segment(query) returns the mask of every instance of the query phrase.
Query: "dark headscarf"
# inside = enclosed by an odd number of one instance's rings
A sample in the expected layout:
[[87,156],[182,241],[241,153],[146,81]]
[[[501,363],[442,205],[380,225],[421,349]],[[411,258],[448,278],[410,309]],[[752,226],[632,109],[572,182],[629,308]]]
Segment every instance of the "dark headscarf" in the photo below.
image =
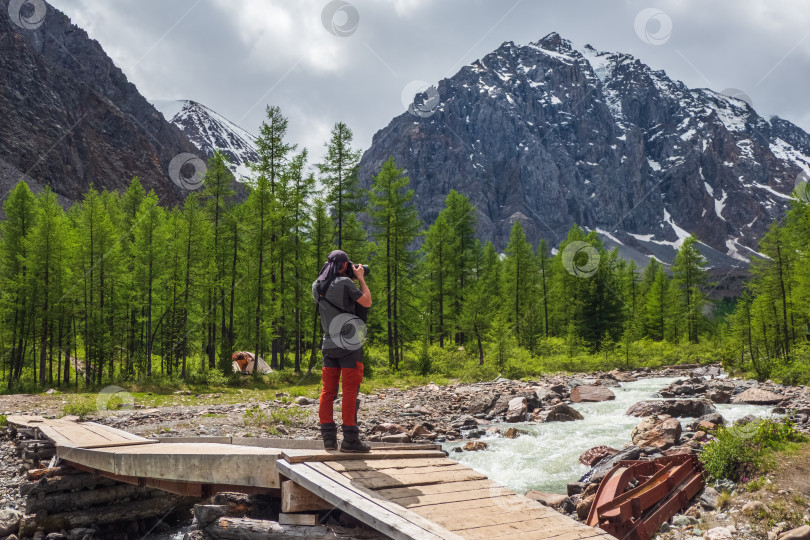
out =
[[334,250],[329,255],[326,262],[323,266],[317,280],[318,282],[322,282],[328,279],[332,279],[340,274],[340,269],[344,262],[349,263],[348,255],[343,250]]

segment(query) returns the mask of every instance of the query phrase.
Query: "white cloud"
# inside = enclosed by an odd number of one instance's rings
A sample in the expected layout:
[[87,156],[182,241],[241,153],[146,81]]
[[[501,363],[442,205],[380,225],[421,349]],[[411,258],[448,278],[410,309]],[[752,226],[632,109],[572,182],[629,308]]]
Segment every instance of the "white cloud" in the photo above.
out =
[[282,63],[299,62],[314,70],[327,72],[342,69],[351,59],[345,52],[354,36],[340,37],[330,34],[321,22],[321,14],[325,3],[311,0],[301,0],[293,2],[269,2],[265,0],[242,0],[238,3],[228,0],[214,0],[222,15],[237,28],[239,36],[246,50],[247,57],[257,70],[276,70]]

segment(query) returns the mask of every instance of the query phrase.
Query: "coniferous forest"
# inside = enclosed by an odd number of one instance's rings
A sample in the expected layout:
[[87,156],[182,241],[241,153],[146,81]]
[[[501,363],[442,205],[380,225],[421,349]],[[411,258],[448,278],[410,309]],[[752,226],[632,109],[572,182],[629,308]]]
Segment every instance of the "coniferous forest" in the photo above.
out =
[[365,360],[368,376],[406,374],[474,379],[531,376],[543,371],[581,370],[715,360],[759,378],[807,383],[810,376],[810,205],[797,199],[783,221],[774,223],[762,241],[744,294],[734,302],[719,304],[709,299],[713,288],[695,236],[685,239],[672,266],[653,260],[643,269],[606,250],[596,234],[574,226],[559,246],[529,243],[518,221],[503,252],[476,237],[476,210],[465,196],[452,190],[434,223],[419,222],[408,177],[389,158],[363,191],[356,173],[360,154],[345,123],[334,124],[322,163],[309,163],[307,151],[287,141],[287,120],[277,107],[269,107],[257,141],[259,154],[245,198],[237,196],[225,156],[217,153],[209,161],[202,189],[189,192],[182,204],[171,208],[134,178],[124,193],[88,189],[83,199],[65,210],[49,188],[35,194],[21,181],[8,196],[0,229],[0,374],[4,390],[21,391],[54,386],[92,388],[118,381],[166,378],[197,382],[222,381],[231,375],[231,353],[246,350],[264,358],[277,373],[304,374],[319,369],[321,332],[310,288],[328,253],[338,247],[373,269],[368,280],[374,303],[369,315]]

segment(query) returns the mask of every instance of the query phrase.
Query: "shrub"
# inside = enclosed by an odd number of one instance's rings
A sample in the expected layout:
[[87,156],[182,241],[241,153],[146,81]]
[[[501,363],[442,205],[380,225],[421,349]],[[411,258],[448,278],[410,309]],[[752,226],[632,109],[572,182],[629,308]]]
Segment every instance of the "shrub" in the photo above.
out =
[[97,405],[92,399],[85,398],[66,404],[63,408],[64,415],[77,416],[83,419],[92,414],[98,411]]
[[805,440],[805,436],[798,432],[789,421],[757,420],[748,424],[718,428],[714,434],[715,439],[704,447],[700,457],[707,473],[713,479],[728,478],[735,481],[745,480],[751,477],[764,466],[770,453],[786,449],[791,443]]

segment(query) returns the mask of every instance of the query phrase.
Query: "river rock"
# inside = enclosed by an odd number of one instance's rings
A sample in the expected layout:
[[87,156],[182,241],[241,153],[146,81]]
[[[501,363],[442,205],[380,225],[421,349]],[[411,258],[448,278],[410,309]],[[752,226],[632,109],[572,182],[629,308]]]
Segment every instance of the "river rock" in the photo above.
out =
[[712,510],[716,509],[719,503],[719,499],[720,495],[718,491],[710,486],[706,486],[703,491],[699,497],[699,501],[707,510]]
[[591,467],[603,459],[617,454],[619,450],[606,446],[598,446],[590,449],[580,455],[579,460],[581,464]]
[[641,456],[642,450],[639,446],[630,446],[623,449],[618,453],[612,457],[601,461],[580,479],[581,483],[586,480],[599,483],[617,462],[624,460],[636,460]]
[[383,435],[381,438],[381,442],[388,443],[410,443],[411,439],[408,433],[396,433],[398,434]]
[[423,425],[417,425],[410,431],[410,438],[414,439],[427,436],[431,434],[431,432],[428,428]]
[[468,441],[463,447],[463,451],[480,451],[487,450],[488,446],[485,442],[479,441]]
[[577,515],[579,519],[584,521],[587,518],[596,495],[590,495],[577,503],[576,510]]
[[532,420],[538,422],[567,421],[583,420],[584,418],[581,413],[580,413],[568,405],[563,403],[560,403],[547,409],[535,412],[532,416]]
[[622,382],[634,382],[638,380],[636,377],[629,373],[618,371],[620,370],[613,370],[608,373],[617,381]]
[[778,540],[810,540],[810,525],[804,525],[804,526],[788,531],[782,534],[778,538]]
[[472,415],[484,413],[488,412],[495,404],[499,396],[494,393],[481,392],[472,395],[467,405],[467,411]]
[[554,391],[549,388],[537,387],[535,390],[535,394],[539,402],[547,402],[552,400],[556,398],[559,399],[563,397],[560,394]]
[[717,527],[708,530],[705,534],[704,538],[707,540],[730,540],[734,538],[730,530],[726,527]]
[[658,416],[651,416],[645,418],[632,430],[631,437],[633,444],[642,447],[654,447],[660,449],[666,449],[678,443],[682,430],[680,421],[668,415],[662,415]]
[[725,425],[726,421],[720,413],[710,413],[710,414],[702,416],[692,421],[687,424],[687,429],[690,431],[696,431],[701,424],[702,423],[710,423],[716,426],[721,425]]
[[0,510],[0,537],[4,537],[18,532],[19,524],[23,517],[22,513],[16,510],[9,508]]
[[409,431],[401,425],[393,423],[382,423],[376,425],[371,431],[371,433],[379,433],[393,435],[402,433],[406,433]]
[[691,378],[687,380],[680,379],[670,384],[659,392],[662,397],[667,398],[671,398],[681,396],[694,396],[702,394],[707,390],[707,386],[703,378]]
[[517,422],[522,422],[526,421],[526,416],[528,408],[526,397],[516,397],[510,400],[506,414],[506,422],[514,423]]
[[683,417],[699,417],[716,412],[714,405],[708,399],[677,399],[675,400],[665,400],[661,401],[655,400],[642,401],[633,405],[627,410],[625,414],[639,417],[643,417],[666,414],[676,418]]
[[503,436],[508,439],[515,439],[521,435],[528,434],[528,431],[518,429],[514,427],[510,427],[504,432]]
[[742,512],[746,514],[757,514],[766,515],[771,513],[770,508],[764,503],[761,501],[753,500],[744,504],[742,508]]
[[567,496],[565,495],[548,493],[536,490],[530,490],[525,493],[526,497],[549,507],[558,508],[562,506]]
[[716,404],[727,404],[731,402],[731,392],[724,390],[716,388],[712,388],[705,393],[706,397]]
[[758,388],[750,388],[735,397],[732,401],[732,403],[744,403],[760,405],[766,405],[779,403],[785,399],[785,397],[779,394]]
[[608,388],[604,386],[579,385],[573,388],[570,393],[570,399],[574,402],[601,402],[615,399],[615,394]]

